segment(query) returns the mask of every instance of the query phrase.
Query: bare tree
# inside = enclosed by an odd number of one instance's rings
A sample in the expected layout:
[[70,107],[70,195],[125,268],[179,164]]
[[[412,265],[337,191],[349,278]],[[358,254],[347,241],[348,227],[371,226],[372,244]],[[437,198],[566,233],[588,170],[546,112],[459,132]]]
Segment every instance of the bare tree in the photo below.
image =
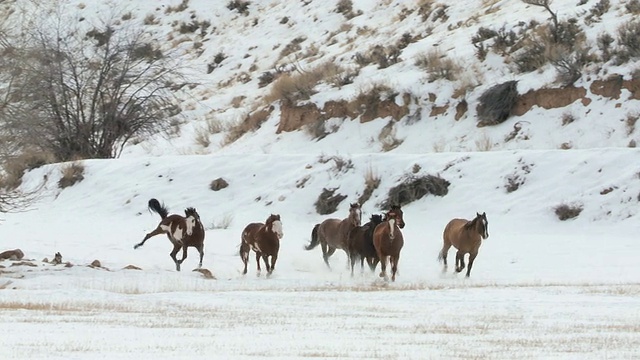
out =
[[104,21],[101,25],[83,30],[80,26],[70,25],[60,20],[33,29],[22,43],[15,44],[0,40],[0,51],[3,56],[0,73],[6,85],[0,92],[0,130],[11,135],[16,145],[34,147],[51,152],[59,162],[81,158],[116,158],[132,137],[156,133],[165,129],[172,117],[181,112],[173,92],[183,86],[181,73],[176,61],[162,52],[159,45],[143,32],[114,26],[114,22]]
[[550,7],[551,0],[522,0],[524,3],[536,6],[542,7],[550,13],[553,24],[553,39],[556,44],[558,40],[558,32],[559,30],[557,13],[552,11]]

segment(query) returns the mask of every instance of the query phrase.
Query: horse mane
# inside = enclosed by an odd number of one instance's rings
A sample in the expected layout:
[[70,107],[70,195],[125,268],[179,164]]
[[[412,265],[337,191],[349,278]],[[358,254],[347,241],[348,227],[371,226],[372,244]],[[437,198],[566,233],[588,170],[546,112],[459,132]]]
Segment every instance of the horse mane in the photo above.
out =
[[464,224],[464,228],[467,229],[473,228],[476,224],[478,219],[478,217],[477,217],[472,220],[468,221]]
[[158,213],[162,219],[164,219],[168,216],[169,212],[168,208],[164,205],[164,203],[161,204],[157,199],[153,198],[149,200],[148,205],[149,210]]
[[185,213],[186,217],[189,217],[191,215],[196,215],[197,213],[196,209],[192,207],[189,207],[185,209]]

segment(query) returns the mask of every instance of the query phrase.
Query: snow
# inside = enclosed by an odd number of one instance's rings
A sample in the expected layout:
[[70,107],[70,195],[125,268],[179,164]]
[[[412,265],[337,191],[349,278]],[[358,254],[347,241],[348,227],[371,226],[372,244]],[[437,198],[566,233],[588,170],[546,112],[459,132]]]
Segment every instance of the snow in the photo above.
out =
[[[494,359],[628,359],[640,357],[640,276],[638,243],[640,188],[639,150],[626,146],[638,133],[628,133],[622,120],[639,102],[595,98],[588,109],[578,102],[565,109],[537,110],[494,127],[477,129],[471,113],[454,124],[453,113],[429,119],[428,92],[438,93],[437,106],[445,104],[452,85],[428,83],[417,75],[412,60],[385,69],[365,68],[354,84],[314,96],[316,103],[356,94],[380,78],[421,94],[422,118],[416,123],[399,122],[394,129],[403,143],[391,152],[383,153],[377,136],[390,119],[378,119],[367,123],[338,119],[329,120],[340,130],[316,142],[304,131],[276,134],[278,108],[261,128],[224,147],[222,134],[211,134],[212,146],[203,148],[192,139],[196,130],[205,125],[208,114],[229,122],[239,120],[266,93],[253,82],[218,88],[233,69],[227,64],[203,79],[198,92],[208,87],[216,96],[192,103],[187,122],[176,137],[155,137],[127,147],[119,160],[83,160],[84,180],[62,190],[57,185],[64,164],[47,165],[26,173],[21,188],[26,191],[42,187],[37,200],[24,212],[3,214],[0,226],[0,250],[21,248],[32,265],[11,266],[20,261],[0,261],[0,317],[2,358],[93,359],[257,359],[262,358],[447,359],[464,357]],[[404,206],[404,243],[396,282],[386,282],[367,270],[351,276],[341,249],[331,258],[332,270],[324,265],[320,249],[304,250],[314,225],[329,217],[346,218],[348,206],[361,195],[368,171],[380,177],[380,186],[363,206],[365,218],[385,211],[380,206],[389,190],[410,176],[437,175],[451,182],[446,196],[428,195]],[[189,1],[200,20],[210,16],[216,29],[200,58],[189,59],[190,66],[201,67],[220,50],[226,52],[228,62],[248,71],[251,61],[240,62],[246,53],[261,54],[256,74],[273,68],[280,50],[272,47],[304,34],[330,57],[351,58],[346,44],[324,45],[323,40],[347,19],[333,10],[335,4],[252,1],[249,18],[226,10],[226,2]],[[197,271],[197,252],[192,248],[179,273],[168,255],[172,246],[164,236],[156,236],[134,251],[133,246],[158,225],[159,217],[146,209],[149,198],[158,198],[175,214],[195,206],[206,228],[204,267],[216,277],[208,280]],[[445,224],[454,217],[471,218],[478,212],[487,212],[490,238],[484,240],[470,277],[446,271],[437,260]],[[281,215],[284,231],[278,262],[273,276],[257,275],[252,252],[248,274],[243,276],[238,249],[241,231],[247,223],[263,221],[272,213]],[[362,39],[362,50],[388,36],[398,36],[420,24],[416,13],[398,24],[396,15],[409,1],[354,1],[354,8],[364,11],[341,38],[355,37],[359,26],[379,31]],[[498,0],[499,10],[481,16],[472,26],[456,28],[453,39],[468,39],[484,22],[512,24],[523,17],[547,20],[543,9]],[[168,35],[171,21],[189,21],[190,11],[165,14],[165,7],[180,2],[125,2],[140,22],[150,12],[162,19],[156,30],[159,37]],[[324,187],[348,196],[332,215],[318,215],[313,205]],[[433,35],[407,47],[406,54],[418,54],[442,42],[447,23],[434,23]],[[451,5],[449,23],[471,18],[483,1],[475,1],[476,6]],[[519,77],[520,92],[548,81],[550,71]],[[577,218],[560,222],[553,210],[562,203],[584,208]],[[520,119],[529,140],[502,141]],[[483,88],[499,83],[506,69],[499,67],[486,73]],[[568,17],[579,10],[573,2],[557,2],[558,13]],[[247,96],[247,105],[232,109],[227,103],[239,93]],[[222,176],[230,186],[217,192],[209,189],[210,182]],[[58,251],[73,267],[45,263]],[[563,127],[560,116],[570,110],[578,120]],[[525,179],[515,191],[507,192],[510,177]],[[339,172],[332,157],[353,164]],[[87,4],[83,14],[100,13],[98,4]],[[267,13],[255,28],[251,23],[257,13]],[[463,46],[451,41],[455,53],[465,54]],[[559,144],[570,141],[574,148],[559,151]],[[283,15],[291,18],[287,26],[278,24]],[[103,267],[87,266],[98,259]],[[591,31],[603,31],[602,22]],[[142,270],[123,269],[133,264]],[[69,2],[77,12],[79,2]]]

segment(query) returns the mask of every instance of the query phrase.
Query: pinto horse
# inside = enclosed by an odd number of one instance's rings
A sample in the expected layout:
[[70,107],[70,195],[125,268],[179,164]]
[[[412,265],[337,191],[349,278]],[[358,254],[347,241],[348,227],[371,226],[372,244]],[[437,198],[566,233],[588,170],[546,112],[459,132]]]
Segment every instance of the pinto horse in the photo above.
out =
[[[271,214],[264,223],[250,223],[244,229],[241,236],[240,255],[244,265],[243,275],[247,273],[247,267],[249,259],[249,254],[252,249],[256,254],[257,271],[259,276],[261,271],[260,262],[260,257],[264,261],[268,274],[271,275],[274,270],[278,255],[280,244],[280,240],[283,236],[282,223],[279,215]],[[271,257],[271,263],[269,264],[269,257]]]
[[404,228],[405,224],[401,207],[397,205],[393,205],[389,211],[385,214],[384,221],[376,226],[373,235],[373,241],[381,266],[381,272],[379,276],[387,280],[386,267],[388,257],[392,274],[391,280],[395,281],[398,265],[401,250],[404,244],[403,234],[400,229]]
[[374,271],[379,261],[373,242],[373,234],[375,227],[383,221],[383,215],[372,215],[369,222],[352,230],[349,235],[348,250],[351,267],[351,274],[353,277],[355,263],[359,258],[361,263],[361,272],[364,268],[364,261],[366,260],[371,270]]
[[[175,214],[169,215],[167,208],[156,199],[153,198],[148,201],[148,208],[152,211],[160,215],[161,220],[156,229],[146,235],[142,241],[134,246],[134,250],[143,245],[149,238],[160,234],[165,233],[173,245],[173,249],[170,254],[176,266],[176,270],[180,272],[180,267],[182,263],[187,257],[187,251],[188,247],[195,247],[199,253],[200,257],[199,268],[202,267],[204,252],[204,245],[205,231],[200,219],[200,217],[195,208],[190,207],[185,210],[185,217]],[[181,248],[183,252],[182,260],[178,260],[176,255]]]
[[327,267],[331,268],[328,261],[330,256],[332,256],[337,249],[343,249],[349,256],[348,249],[348,245],[349,233],[355,228],[361,225],[361,206],[357,203],[350,204],[349,215],[344,220],[333,218],[327,219],[320,223],[315,225],[312,231],[311,242],[304,249],[311,250],[320,244],[322,249],[324,262],[326,263]]
[[447,256],[449,248],[453,245],[458,250],[456,254],[456,266],[455,271],[458,273],[465,269],[464,255],[469,254],[469,263],[465,277],[469,277],[475,259],[478,253],[482,240],[488,238],[488,221],[485,212],[481,214],[477,213],[475,218],[471,221],[464,219],[452,219],[446,226],[443,233],[443,246],[438,258],[439,260],[443,260],[444,264],[443,273],[447,268]]

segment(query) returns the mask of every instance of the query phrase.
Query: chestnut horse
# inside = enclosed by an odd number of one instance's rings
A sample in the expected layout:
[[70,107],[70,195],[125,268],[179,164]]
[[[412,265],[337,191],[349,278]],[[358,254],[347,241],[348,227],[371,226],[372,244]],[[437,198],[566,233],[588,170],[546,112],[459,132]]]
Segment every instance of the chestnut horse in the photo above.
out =
[[383,215],[372,215],[369,222],[352,230],[349,235],[348,247],[349,257],[351,265],[351,274],[353,277],[355,263],[359,258],[361,263],[361,272],[364,268],[364,261],[366,260],[371,270],[374,271],[379,261],[373,242],[373,234],[375,227],[383,221]]
[[[169,215],[166,207],[157,200],[153,198],[148,201],[148,208],[152,211],[160,215],[161,220],[156,229],[146,235],[142,241],[134,246],[134,250],[143,245],[149,238],[160,234],[165,233],[173,245],[173,249],[170,255],[176,265],[176,270],[180,272],[180,266],[187,257],[187,251],[188,247],[195,247],[200,255],[200,261],[198,267],[202,267],[204,252],[204,245],[205,231],[198,214],[195,208],[190,207],[185,210],[185,217],[175,214]],[[182,247],[183,255],[181,260],[177,259],[176,255]]]
[[387,280],[386,269],[387,258],[389,259],[392,275],[391,280],[395,281],[398,265],[401,250],[404,244],[403,234],[400,229],[404,228],[405,224],[401,207],[397,205],[393,205],[389,211],[385,214],[384,221],[376,226],[373,236],[373,241],[381,266],[381,272],[379,276]]
[[327,267],[331,268],[328,261],[329,257],[333,255],[336,249],[343,249],[349,256],[348,249],[348,245],[349,233],[355,228],[361,225],[361,209],[358,203],[350,203],[349,215],[344,220],[333,218],[327,219],[320,223],[315,225],[312,231],[311,241],[304,249],[311,250],[320,244],[322,249],[324,262],[326,263]]
[[[280,244],[280,240],[283,236],[282,223],[279,215],[271,214],[264,223],[250,223],[244,229],[241,236],[240,255],[244,265],[243,275],[247,273],[247,267],[249,259],[249,254],[252,249],[256,254],[257,272],[259,276],[261,271],[260,262],[260,257],[264,261],[268,274],[271,275],[274,270],[278,255]],[[271,263],[268,261],[271,256]]]
[[456,265],[455,272],[461,272],[465,267],[464,255],[469,254],[469,263],[465,277],[469,277],[475,259],[482,241],[482,239],[488,239],[488,221],[485,212],[481,214],[477,213],[474,219],[470,221],[465,219],[452,219],[446,226],[443,233],[443,247],[439,254],[438,259],[444,261],[443,273],[447,268],[447,254],[449,249],[452,245],[458,250],[456,254]]

